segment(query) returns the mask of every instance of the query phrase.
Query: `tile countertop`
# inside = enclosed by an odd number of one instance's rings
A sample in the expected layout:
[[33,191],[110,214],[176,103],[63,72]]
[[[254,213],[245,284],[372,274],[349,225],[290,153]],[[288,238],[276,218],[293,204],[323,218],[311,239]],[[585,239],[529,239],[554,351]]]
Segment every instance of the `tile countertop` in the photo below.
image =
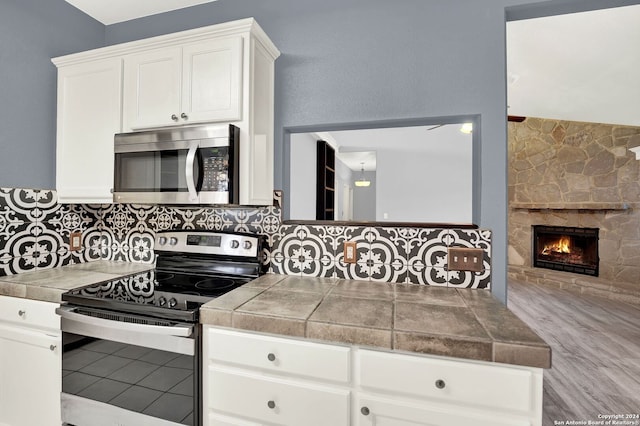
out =
[[149,264],[122,262],[101,260],[49,269],[44,269],[0,277],[0,295],[25,298],[58,303],[61,301],[61,295],[68,290],[100,282],[116,279],[123,276],[145,271],[155,267]]
[[200,323],[246,330],[387,349],[422,353],[543,368],[551,368],[551,349],[538,335],[486,290],[458,289],[418,285],[299,277],[270,274],[263,276],[203,305],[200,312]]

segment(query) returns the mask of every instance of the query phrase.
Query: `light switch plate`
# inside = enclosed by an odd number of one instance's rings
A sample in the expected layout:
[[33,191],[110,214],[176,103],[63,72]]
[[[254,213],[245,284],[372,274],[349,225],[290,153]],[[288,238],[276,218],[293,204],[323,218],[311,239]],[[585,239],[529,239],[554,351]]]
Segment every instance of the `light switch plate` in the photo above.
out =
[[72,232],[70,235],[70,239],[69,244],[71,252],[72,251],[77,251],[81,249],[82,247],[82,233],[80,232]]
[[483,249],[458,247],[450,247],[448,250],[448,270],[468,271],[479,272],[483,272],[483,257],[484,253]]
[[357,259],[357,254],[356,256],[357,248],[356,243],[355,241],[352,241],[348,242],[344,242],[343,249],[343,258],[345,263],[356,263]]

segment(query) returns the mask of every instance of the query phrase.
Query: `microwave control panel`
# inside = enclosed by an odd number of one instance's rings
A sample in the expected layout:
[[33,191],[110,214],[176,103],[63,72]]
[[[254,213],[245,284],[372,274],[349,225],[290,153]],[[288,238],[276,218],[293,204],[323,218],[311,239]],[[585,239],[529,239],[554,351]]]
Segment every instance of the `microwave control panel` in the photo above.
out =
[[[203,158],[203,176],[202,191],[225,192],[229,191],[229,174],[228,159],[227,155],[215,155],[211,155]],[[224,150],[224,154],[226,154],[226,150]],[[219,148],[218,151],[222,151]]]

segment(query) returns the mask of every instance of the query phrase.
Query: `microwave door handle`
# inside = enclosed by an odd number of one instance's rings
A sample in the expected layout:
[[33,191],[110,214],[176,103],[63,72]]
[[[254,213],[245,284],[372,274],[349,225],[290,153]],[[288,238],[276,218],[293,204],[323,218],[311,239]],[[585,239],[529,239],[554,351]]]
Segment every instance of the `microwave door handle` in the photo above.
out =
[[197,201],[198,195],[196,189],[195,176],[194,178],[193,170],[196,154],[198,148],[197,144],[189,148],[186,159],[186,171],[185,169],[187,187],[189,194],[190,201]]

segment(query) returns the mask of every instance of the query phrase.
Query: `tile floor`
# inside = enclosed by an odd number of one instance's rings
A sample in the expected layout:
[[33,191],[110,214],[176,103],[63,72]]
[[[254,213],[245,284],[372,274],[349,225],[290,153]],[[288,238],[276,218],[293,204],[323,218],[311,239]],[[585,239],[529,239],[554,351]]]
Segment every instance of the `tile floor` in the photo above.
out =
[[130,410],[187,425],[193,425],[193,357],[147,348],[102,340],[97,340],[66,352],[63,358],[63,392],[118,406]]

